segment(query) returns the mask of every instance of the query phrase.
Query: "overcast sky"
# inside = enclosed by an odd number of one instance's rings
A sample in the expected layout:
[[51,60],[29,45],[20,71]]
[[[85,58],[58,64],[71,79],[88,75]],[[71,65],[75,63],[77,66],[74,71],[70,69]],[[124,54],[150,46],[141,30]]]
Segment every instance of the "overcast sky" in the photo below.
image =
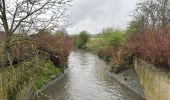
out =
[[69,21],[71,24],[67,29],[70,35],[71,34],[76,34],[83,30],[86,30],[92,34],[95,34],[101,31],[103,28],[108,27],[125,28],[130,20],[130,15],[135,8],[137,1],[140,1],[138,0],[73,0],[71,10],[70,8],[71,17],[69,20]]

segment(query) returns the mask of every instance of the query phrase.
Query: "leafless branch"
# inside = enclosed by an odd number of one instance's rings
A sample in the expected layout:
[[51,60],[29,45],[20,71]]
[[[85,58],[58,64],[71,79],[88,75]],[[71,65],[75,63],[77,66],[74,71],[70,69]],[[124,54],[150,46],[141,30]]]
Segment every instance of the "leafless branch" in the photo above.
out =
[[[71,0],[14,0],[11,4],[9,0],[0,0],[0,2],[3,2],[0,5],[0,16],[1,20],[0,21],[3,22],[3,27],[5,31],[7,31],[12,34],[20,29],[22,25],[22,28],[28,29],[30,30],[26,30],[27,32],[35,27],[41,29],[43,24],[44,25],[43,28],[53,27],[52,26],[52,25],[56,26],[60,20],[58,19],[64,18],[67,10],[69,10],[65,8],[69,7],[69,2],[73,1]],[[38,23],[44,23],[41,25]],[[7,1],[9,2],[7,3],[6,1]],[[45,18],[42,18],[43,17]]]

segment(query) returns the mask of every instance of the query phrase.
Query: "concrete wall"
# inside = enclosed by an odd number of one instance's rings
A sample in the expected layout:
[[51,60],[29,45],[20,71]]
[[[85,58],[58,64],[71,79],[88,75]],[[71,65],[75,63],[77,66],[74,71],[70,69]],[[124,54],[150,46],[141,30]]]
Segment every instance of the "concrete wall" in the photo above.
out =
[[143,88],[143,90],[147,100],[170,100],[170,73],[168,74],[160,71],[153,67],[153,65],[147,63],[141,60],[137,59],[135,61],[135,69],[137,73],[141,84]]

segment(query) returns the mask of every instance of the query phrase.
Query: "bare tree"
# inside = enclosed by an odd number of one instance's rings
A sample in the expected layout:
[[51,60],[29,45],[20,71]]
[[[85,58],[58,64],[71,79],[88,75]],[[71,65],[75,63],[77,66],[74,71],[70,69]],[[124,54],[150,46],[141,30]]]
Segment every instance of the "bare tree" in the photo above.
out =
[[154,28],[157,27],[165,27],[167,26],[169,22],[168,22],[170,19],[170,0],[145,0],[143,1],[139,3],[138,2],[137,8],[134,15],[136,16],[134,17],[138,20],[142,20],[144,21],[144,25],[150,27],[150,26]]
[[165,27],[168,23],[168,22],[170,19],[170,0],[156,0],[159,6],[158,13],[158,17],[160,20],[160,22],[161,26]]
[[5,32],[5,37],[6,35],[5,42],[4,52],[5,54],[5,59],[9,55],[13,34],[21,32],[24,33],[33,32],[40,29],[54,29],[60,25],[62,18],[68,17],[66,16],[66,12],[68,9],[69,3],[73,0],[0,0],[0,26]]

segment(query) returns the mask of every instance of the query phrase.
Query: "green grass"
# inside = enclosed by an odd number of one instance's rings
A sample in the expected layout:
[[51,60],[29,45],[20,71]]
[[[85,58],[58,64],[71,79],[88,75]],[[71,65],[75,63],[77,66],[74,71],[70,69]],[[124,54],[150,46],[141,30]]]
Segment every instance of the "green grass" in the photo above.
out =
[[35,85],[36,89],[40,89],[42,87],[50,81],[53,79],[49,78],[54,75],[57,76],[63,73],[63,70],[59,68],[56,67],[56,65],[55,67],[51,61],[45,61],[42,68],[41,68],[40,72],[37,76],[37,81],[36,79]]
[[112,46],[116,45],[114,46],[119,45],[121,45],[124,41],[124,32],[120,30],[108,29],[106,29],[106,30],[101,33],[100,32],[100,37],[103,38],[103,42],[105,42],[105,44],[110,45],[114,45]]
[[98,34],[96,38],[89,38],[91,39],[87,42],[86,47],[87,49],[95,53],[97,53],[101,50],[106,48],[122,45],[125,41],[125,37],[124,32],[120,30],[116,30],[112,29],[109,28],[109,29],[104,30],[102,33]]
[[87,49],[95,53],[96,53],[102,49],[106,47],[107,47],[107,43],[103,42],[103,38],[90,38],[89,42],[86,44]]
[[1,72],[2,80],[3,78],[3,83],[2,83],[4,88],[3,89],[1,92],[2,93],[8,93],[3,95],[5,96],[3,97],[12,98],[16,98],[16,95],[26,86],[30,84],[32,84],[33,89],[36,90],[40,89],[41,88],[50,81],[51,81],[51,76],[57,76],[63,73],[63,69],[61,69],[53,65],[53,64],[50,60],[45,58],[46,57],[36,57],[32,59],[31,60],[22,62],[19,64],[15,65],[11,68],[0,68]]

